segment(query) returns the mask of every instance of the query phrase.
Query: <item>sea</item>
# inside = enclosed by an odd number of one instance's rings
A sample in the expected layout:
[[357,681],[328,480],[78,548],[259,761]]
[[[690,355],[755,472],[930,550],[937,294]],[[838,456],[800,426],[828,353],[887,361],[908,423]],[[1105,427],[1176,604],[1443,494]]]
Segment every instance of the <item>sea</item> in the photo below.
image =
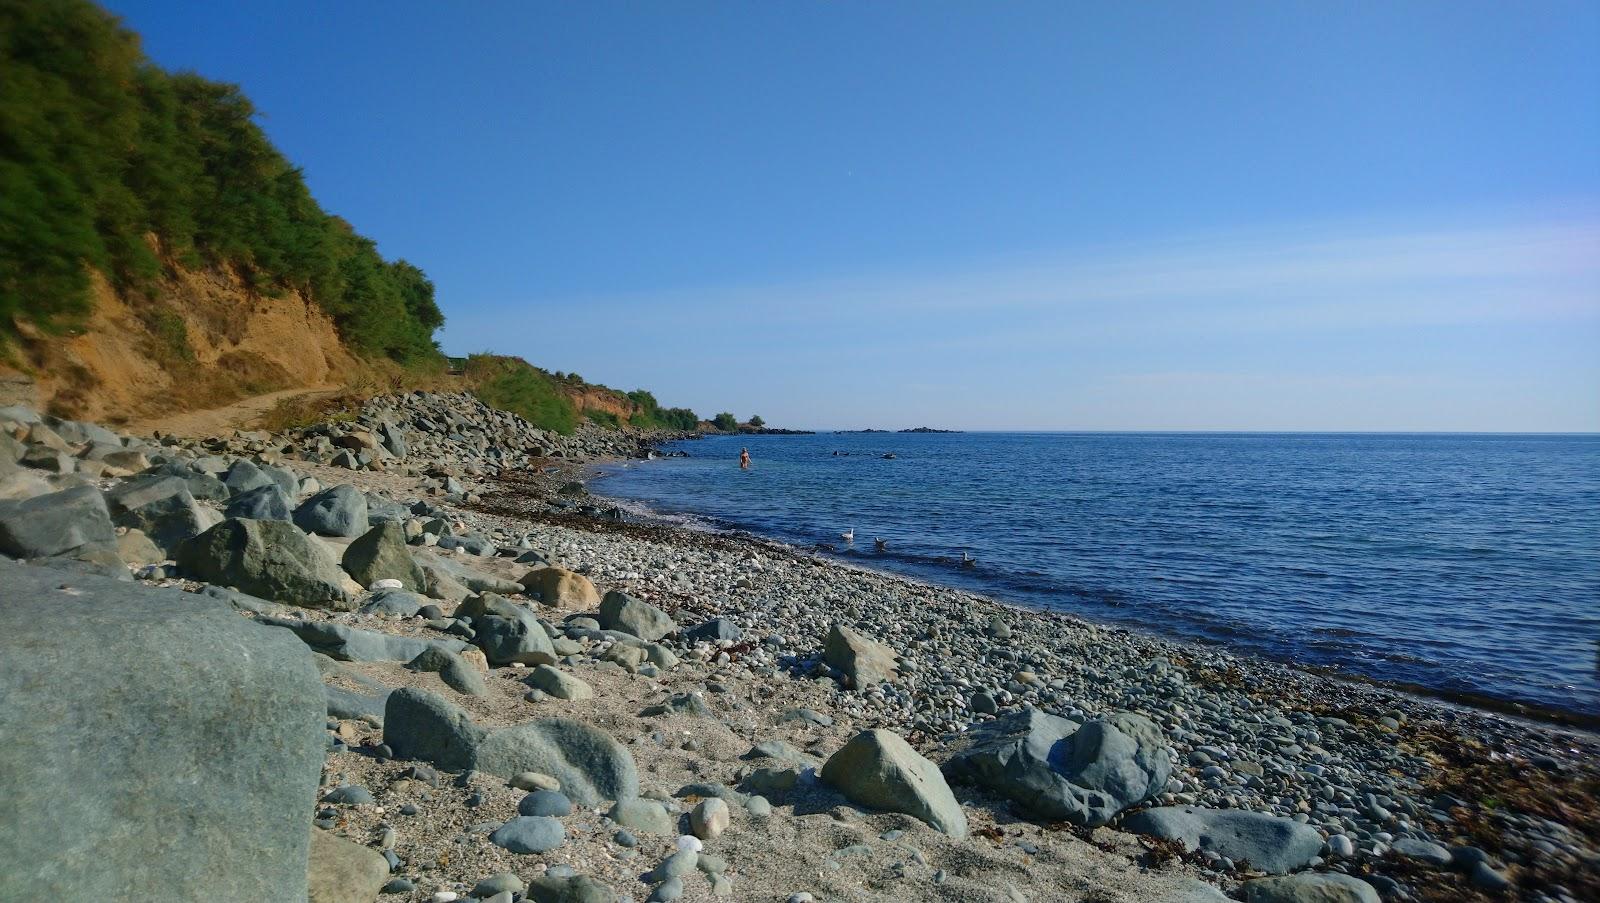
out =
[[[795,436],[720,436],[674,443],[662,451],[687,455],[606,467],[592,488],[651,514],[705,529],[745,531],[887,571],[975,591],[1002,601],[1355,675],[1471,702],[1519,704],[1592,719],[1600,713],[1600,435],[1212,433],[824,433]],[[747,446],[754,466],[740,471],[737,456]]]

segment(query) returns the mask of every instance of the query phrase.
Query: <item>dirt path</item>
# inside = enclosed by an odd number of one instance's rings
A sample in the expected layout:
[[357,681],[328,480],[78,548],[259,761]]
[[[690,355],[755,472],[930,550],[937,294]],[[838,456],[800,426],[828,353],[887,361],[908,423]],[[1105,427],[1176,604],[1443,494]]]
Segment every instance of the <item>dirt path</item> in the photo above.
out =
[[128,432],[136,434],[149,434],[157,431],[182,437],[222,436],[235,429],[248,429],[256,420],[283,400],[304,395],[327,395],[338,391],[343,387],[331,384],[308,387],[301,387],[249,397],[220,408],[179,413],[132,423],[127,428]]

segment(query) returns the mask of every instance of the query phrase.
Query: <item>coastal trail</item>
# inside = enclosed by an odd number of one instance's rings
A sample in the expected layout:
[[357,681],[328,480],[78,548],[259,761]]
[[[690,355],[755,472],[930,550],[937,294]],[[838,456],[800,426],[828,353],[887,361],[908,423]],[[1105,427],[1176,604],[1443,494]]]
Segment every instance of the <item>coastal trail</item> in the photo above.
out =
[[234,429],[249,429],[267,413],[283,401],[308,396],[331,396],[346,388],[338,384],[320,384],[314,386],[293,388],[248,397],[224,406],[210,409],[175,413],[133,422],[127,428],[130,433],[145,435],[157,432],[188,438],[223,435]]

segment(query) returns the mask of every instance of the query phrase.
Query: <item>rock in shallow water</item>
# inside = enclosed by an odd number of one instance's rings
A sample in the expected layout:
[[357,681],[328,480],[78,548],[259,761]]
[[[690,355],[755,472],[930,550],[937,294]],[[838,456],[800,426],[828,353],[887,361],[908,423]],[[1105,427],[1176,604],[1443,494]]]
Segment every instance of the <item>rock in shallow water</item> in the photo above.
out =
[[258,627],[211,599],[179,592],[0,563],[6,598],[0,612],[0,817],[0,899],[145,900],[305,900],[310,837],[306,821],[323,760],[325,714],[322,683],[309,651],[289,634]]

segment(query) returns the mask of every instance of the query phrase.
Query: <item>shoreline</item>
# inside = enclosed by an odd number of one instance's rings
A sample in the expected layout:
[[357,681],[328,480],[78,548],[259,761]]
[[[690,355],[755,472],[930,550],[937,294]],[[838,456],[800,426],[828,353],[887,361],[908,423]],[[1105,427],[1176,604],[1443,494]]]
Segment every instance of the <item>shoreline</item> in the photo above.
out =
[[1591,713],[1485,694],[1431,687],[1413,682],[1389,680],[1329,665],[1303,664],[1285,656],[1276,656],[1262,650],[1239,647],[1225,641],[1165,633],[1147,625],[1098,619],[1086,614],[1056,610],[1000,598],[991,592],[966,589],[928,577],[905,573],[820,549],[811,549],[738,527],[721,527],[699,518],[704,527],[691,526],[694,514],[659,511],[638,500],[603,493],[603,482],[610,474],[600,473],[598,468],[640,463],[639,459],[606,458],[575,463],[569,477],[601,483],[602,490],[590,496],[619,508],[651,526],[756,543],[786,550],[795,555],[820,558],[842,567],[857,569],[889,578],[905,580],[948,591],[970,593],[991,603],[1023,611],[1071,618],[1106,629],[1121,629],[1156,640],[1200,649],[1219,650],[1244,658],[1291,668],[1326,679],[1366,685],[1422,700],[1518,720],[1529,724],[1569,730],[1600,738],[1600,712]]

